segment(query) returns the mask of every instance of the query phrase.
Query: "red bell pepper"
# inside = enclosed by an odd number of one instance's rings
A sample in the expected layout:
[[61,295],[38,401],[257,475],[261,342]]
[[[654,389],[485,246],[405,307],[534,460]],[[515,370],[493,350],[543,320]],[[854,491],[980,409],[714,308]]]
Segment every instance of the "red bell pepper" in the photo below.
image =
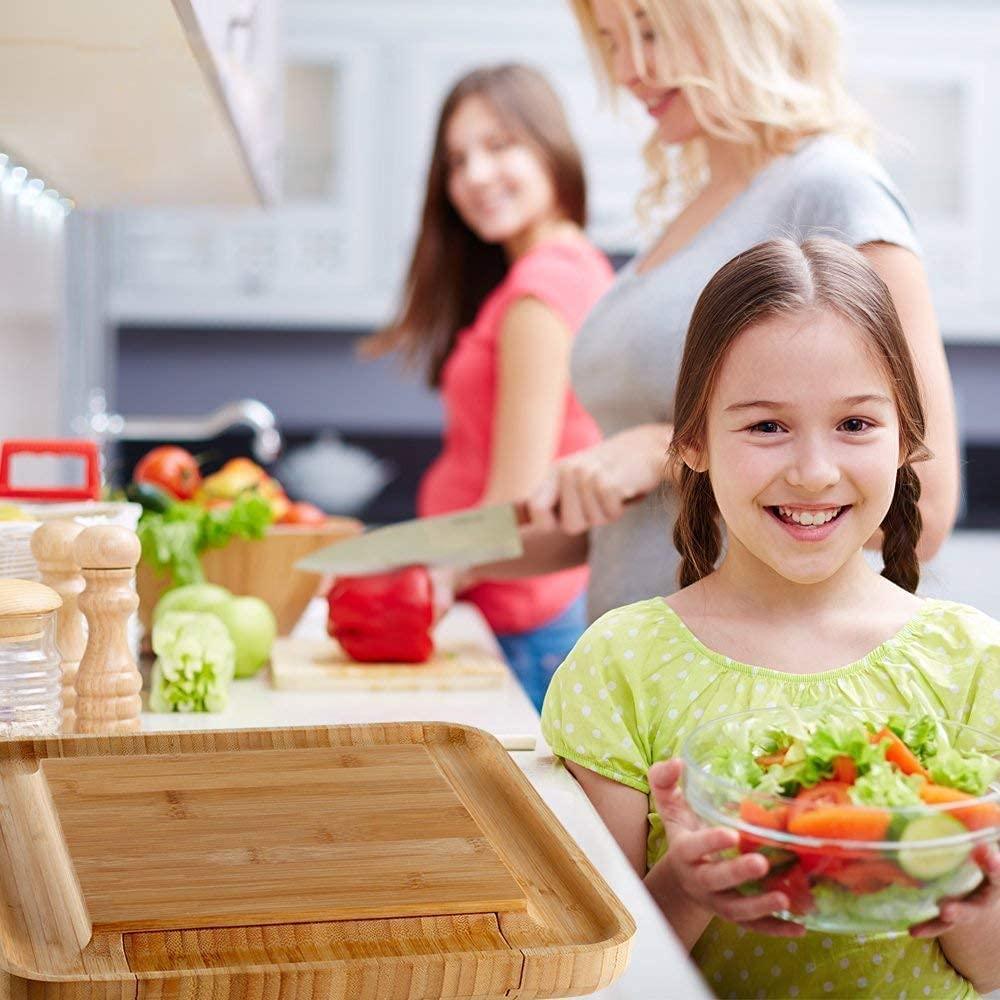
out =
[[337,640],[351,659],[362,662],[426,662],[434,649],[431,631],[434,621],[433,585],[425,566],[410,566],[382,574],[337,578],[328,595],[328,633]]

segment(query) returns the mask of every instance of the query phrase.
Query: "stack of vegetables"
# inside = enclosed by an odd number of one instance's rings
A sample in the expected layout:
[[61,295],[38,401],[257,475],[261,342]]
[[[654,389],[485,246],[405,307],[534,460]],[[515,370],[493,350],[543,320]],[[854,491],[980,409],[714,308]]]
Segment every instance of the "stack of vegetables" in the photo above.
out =
[[791,913],[804,917],[816,913],[822,927],[904,927],[935,915],[937,898],[970,892],[983,878],[973,852],[976,842],[1000,838],[1000,759],[955,744],[946,725],[929,715],[917,717],[890,716],[882,726],[858,715],[842,712],[807,721],[722,727],[727,738],[717,739],[702,769],[746,791],[731,807],[743,852],[760,852],[770,860],[769,875],[745,888],[747,892],[782,891],[789,896]]
[[206,549],[222,547],[234,538],[261,539],[270,525],[313,525],[325,522],[325,513],[310,503],[289,501],[280,483],[250,459],[240,457],[228,461],[218,472],[203,478],[197,458],[178,446],[161,446],[146,454],[137,464],[125,496],[144,506],[138,529],[144,560],[159,573],[168,573],[174,586],[199,583],[205,579],[198,556]]

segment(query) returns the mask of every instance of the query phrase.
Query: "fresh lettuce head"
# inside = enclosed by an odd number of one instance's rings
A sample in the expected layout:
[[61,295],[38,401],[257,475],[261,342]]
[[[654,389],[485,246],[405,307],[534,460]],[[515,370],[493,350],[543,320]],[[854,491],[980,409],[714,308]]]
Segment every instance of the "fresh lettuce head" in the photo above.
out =
[[235,661],[235,646],[225,625],[213,614],[202,612],[178,612],[166,612],[154,625],[152,636],[153,651],[157,656],[151,676],[149,699],[150,709],[155,712],[215,712],[223,710],[228,702],[228,689],[234,675]]
[[990,785],[1000,774],[1000,761],[977,751],[948,748],[941,750],[925,763],[934,783],[954,788],[978,796],[986,793]]

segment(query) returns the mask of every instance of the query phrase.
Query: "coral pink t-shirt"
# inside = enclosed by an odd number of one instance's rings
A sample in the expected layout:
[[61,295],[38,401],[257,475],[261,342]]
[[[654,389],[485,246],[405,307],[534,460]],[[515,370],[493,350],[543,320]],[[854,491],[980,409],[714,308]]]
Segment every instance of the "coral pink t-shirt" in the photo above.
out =
[[[492,441],[497,391],[499,338],[505,313],[512,303],[527,296],[548,304],[575,333],[590,309],[611,284],[614,274],[606,257],[594,247],[583,241],[541,243],[514,262],[504,279],[485,299],[472,324],[460,332],[442,373],[441,391],[445,409],[444,448],[421,482],[416,506],[421,517],[478,506],[487,486],[492,456]],[[495,632],[502,635],[529,631],[551,621],[570,605],[586,587],[589,572],[585,566],[540,576],[480,584],[461,595],[479,606]],[[601,433],[571,391],[567,389],[563,423],[556,454],[559,458],[599,442]]]

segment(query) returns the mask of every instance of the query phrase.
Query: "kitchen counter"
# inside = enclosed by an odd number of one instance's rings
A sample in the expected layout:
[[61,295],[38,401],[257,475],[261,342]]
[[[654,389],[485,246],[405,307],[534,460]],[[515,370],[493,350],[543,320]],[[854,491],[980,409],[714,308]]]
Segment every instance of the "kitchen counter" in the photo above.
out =
[[[278,691],[271,687],[265,671],[256,677],[233,683],[229,708],[220,714],[142,714],[143,730],[232,729],[283,726],[330,725],[384,721],[449,721],[479,727],[501,738],[532,737],[538,742],[534,751],[513,751],[511,756],[635,918],[637,929],[630,966],[618,981],[593,996],[605,1000],[657,1000],[664,997],[711,997],[687,956],[578,784],[553,757],[541,738],[538,715],[512,675],[499,688],[436,691]],[[314,599],[293,634],[302,637],[323,635],[325,603]],[[487,630],[481,629],[480,641],[500,654],[495,639]],[[463,616],[462,605],[456,605],[448,614]]]

